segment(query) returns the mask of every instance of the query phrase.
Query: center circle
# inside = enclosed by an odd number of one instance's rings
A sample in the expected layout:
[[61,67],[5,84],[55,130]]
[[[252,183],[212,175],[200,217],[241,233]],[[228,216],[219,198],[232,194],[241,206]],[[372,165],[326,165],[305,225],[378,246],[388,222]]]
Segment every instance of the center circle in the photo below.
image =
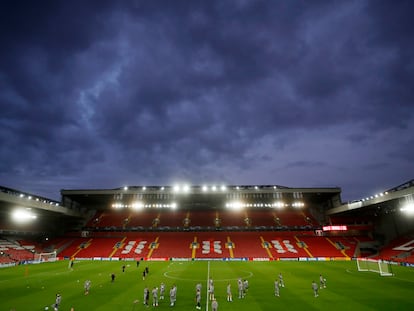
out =
[[[253,275],[253,273],[249,271],[241,271],[245,273],[245,275],[235,278],[217,279],[213,279],[215,283],[216,282],[223,282],[234,281],[240,279],[244,279],[251,278]],[[166,271],[168,272],[164,272],[164,276],[171,279],[186,281],[196,281],[201,282],[206,280],[204,279],[200,279],[184,278],[178,277],[171,275],[171,272],[176,272],[174,271]]]

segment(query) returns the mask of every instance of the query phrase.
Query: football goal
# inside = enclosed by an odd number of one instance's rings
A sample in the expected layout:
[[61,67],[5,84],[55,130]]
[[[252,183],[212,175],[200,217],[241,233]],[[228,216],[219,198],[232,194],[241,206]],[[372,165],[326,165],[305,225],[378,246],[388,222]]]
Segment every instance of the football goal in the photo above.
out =
[[391,265],[389,262],[380,260],[376,260],[365,258],[357,258],[357,265],[358,271],[368,271],[378,273],[382,276],[391,276],[393,275]]
[[57,257],[56,251],[52,252],[44,253],[36,253],[34,257],[34,261],[37,262],[41,263],[42,262],[52,262],[56,261]]

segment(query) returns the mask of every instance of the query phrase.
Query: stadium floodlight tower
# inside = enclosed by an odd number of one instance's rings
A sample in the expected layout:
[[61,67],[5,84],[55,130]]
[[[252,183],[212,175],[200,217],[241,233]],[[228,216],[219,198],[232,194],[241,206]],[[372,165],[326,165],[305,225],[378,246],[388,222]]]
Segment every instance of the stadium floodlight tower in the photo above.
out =
[[382,276],[393,276],[394,274],[392,273],[391,264],[387,261],[370,259],[368,258],[357,258],[357,265],[358,271],[368,271],[378,273]]

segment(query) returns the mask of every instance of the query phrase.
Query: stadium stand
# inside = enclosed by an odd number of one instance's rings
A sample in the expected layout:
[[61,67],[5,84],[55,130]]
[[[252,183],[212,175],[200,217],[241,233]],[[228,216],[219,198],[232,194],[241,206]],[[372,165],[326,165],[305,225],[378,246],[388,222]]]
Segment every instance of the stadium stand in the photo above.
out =
[[[293,189],[269,186],[244,186],[206,194],[196,187],[192,190],[194,194],[176,195],[174,191],[158,187],[149,187],[145,191],[138,187],[131,188],[131,198],[126,189],[95,190],[62,190],[62,206],[56,207],[54,201],[42,200],[41,210],[45,220],[30,224],[14,224],[4,216],[12,210],[16,200],[25,204],[32,206],[28,194],[20,195],[18,191],[1,191],[0,203],[3,207],[0,228],[1,237],[0,244],[0,263],[21,262],[33,259],[33,253],[56,251],[59,258],[95,258],[139,260],[143,259],[172,258],[204,259],[209,258],[259,258],[271,260],[279,260],[301,258],[336,258],[347,259],[364,256],[404,263],[414,263],[413,249],[411,245],[414,237],[405,233],[413,226],[397,209],[399,203],[413,193],[414,183],[410,182],[404,186],[370,199],[344,204],[340,202],[340,188],[316,189]],[[323,231],[325,225],[348,227],[345,231]],[[132,198],[142,200],[146,205],[139,210],[132,207]],[[394,233],[386,220],[391,217],[397,229]],[[249,204],[239,210],[233,209],[242,203]],[[178,208],[169,208],[171,202],[178,202]],[[237,206],[224,204],[229,200],[237,202]],[[83,209],[85,213],[74,213],[73,208]],[[282,205],[273,204],[283,199],[286,203]],[[304,200],[304,204],[295,205],[298,200]],[[161,205],[157,200],[163,200]]]

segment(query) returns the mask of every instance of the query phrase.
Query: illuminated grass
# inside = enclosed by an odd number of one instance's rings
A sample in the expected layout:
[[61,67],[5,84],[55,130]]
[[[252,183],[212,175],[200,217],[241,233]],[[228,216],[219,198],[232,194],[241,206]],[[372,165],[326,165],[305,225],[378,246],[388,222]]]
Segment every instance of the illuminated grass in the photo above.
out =
[[[46,306],[50,307],[54,302],[55,294],[59,292],[62,296],[60,311],[69,311],[72,306],[78,311],[85,310],[109,311],[138,310],[170,310],[168,295],[168,291],[174,283],[178,286],[176,310],[195,310],[195,285],[199,282],[203,284],[202,310],[206,310],[206,286],[208,271],[208,261],[186,262],[141,262],[138,268],[135,262],[84,261],[76,262],[73,271],[69,269],[67,260],[60,262],[21,266],[0,269],[0,310],[32,311],[43,310]],[[251,311],[284,309],[289,310],[410,310],[414,309],[414,301],[411,296],[414,289],[414,268],[393,266],[394,277],[383,277],[371,272],[357,272],[355,262],[234,262],[210,261],[210,275],[215,283],[215,291],[219,304],[219,310]],[[156,308],[151,306],[147,308],[142,304],[143,290],[146,285],[151,289],[155,286],[159,287],[161,281],[166,284],[166,299]],[[321,290],[318,298],[313,297],[311,286],[312,280],[318,281],[320,272],[327,278],[327,288]],[[245,299],[237,299],[237,279],[239,278],[248,279],[250,287]],[[274,281],[280,271],[283,275],[286,287],[280,289],[280,298],[274,296]],[[233,286],[233,302],[226,302],[226,286],[230,282]],[[86,279],[90,279],[92,284],[90,295],[84,296],[83,284]],[[145,266],[149,266],[150,272],[146,280],[142,280],[142,271]],[[110,277],[111,272],[116,274],[115,282],[111,284]],[[124,263],[127,267],[123,274],[121,269]]]

